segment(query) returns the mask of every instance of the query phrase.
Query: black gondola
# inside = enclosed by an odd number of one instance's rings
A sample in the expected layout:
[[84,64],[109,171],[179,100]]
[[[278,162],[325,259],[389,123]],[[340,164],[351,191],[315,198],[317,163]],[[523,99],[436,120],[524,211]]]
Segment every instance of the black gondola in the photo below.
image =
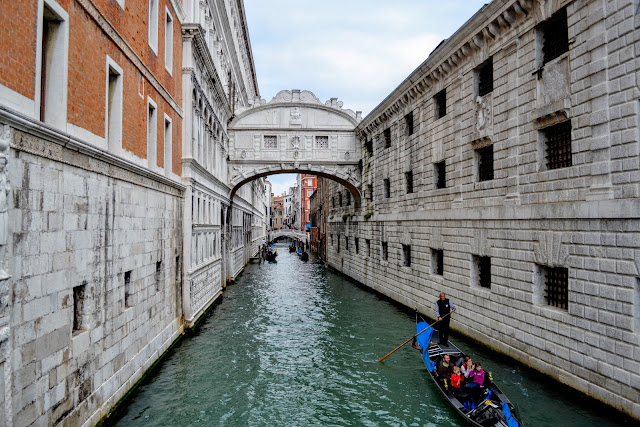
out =
[[308,261],[309,257],[308,253],[304,251],[300,253],[299,256],[302,261]]
[[265,256],[265,259],[269,262],[276,262],[277,252],[278,251],[268,251]]
[[295,244],[294,246],[293,244],[289,246],[289,252],[292,253],[296,251]]
[[[423,360],[429,371],[430,377],[436,384],[438,389],[457,412],[470,424],[475,426],[508,427],[517,427],[522,425],[514,416],[514,407],[507,397],[494,382],[490,372],[486,372],[484,382],[481,387],[474,389],[466,389],[462,387],[458,390],[453,391],[450,382],[450,378],[439,378],[436,367],[442,360],[445,354],[449,354],[452,365],[461,366],[465,354],[449,341],[445,344],[440,344],[438,331],[428,327],[427,322],[420,322],[416,324],[417,341],[421,348]],[[425,328],[429,328],[421,333]]]

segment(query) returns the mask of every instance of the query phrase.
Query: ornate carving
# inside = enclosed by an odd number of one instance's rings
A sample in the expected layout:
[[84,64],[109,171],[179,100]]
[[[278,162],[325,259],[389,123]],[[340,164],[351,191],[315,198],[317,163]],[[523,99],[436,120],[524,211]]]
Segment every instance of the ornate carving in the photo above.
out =
[[490,111],[488,100],[488,96],[482,97],[477,95],[476,100],[476,131],[482,131],[486,129],[488,124],[491,120]]
[[295,150],[299,150],[300,148],[300,137],[296,135],[291,137],[291,144],[293,149]]

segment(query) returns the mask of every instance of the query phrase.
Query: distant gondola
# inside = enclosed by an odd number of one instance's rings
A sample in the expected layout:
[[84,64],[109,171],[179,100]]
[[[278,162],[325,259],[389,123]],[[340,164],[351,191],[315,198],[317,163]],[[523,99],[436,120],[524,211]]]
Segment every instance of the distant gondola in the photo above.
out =
[[[480,427],[484,426],[499,427],[514,427],[523,426],[514,418],[514,406],[493,381],[490,372],[486,372],[484,384],[480,388],[476,388],[477,393],[465,393],[464,385],[453,395],[450,379],[439,378],[436,367],[441,362],[444,355],[449,354],[452,365],[461,366],[465,354],[449,341],[446,345],[439,343],[439,333],[431,327],[417,336],[417,341],[422,349],[423,360],[429,371],[431,379],[435,382],[440,391],[452,406],[469,424]],[[419,322],[416,326],[416,332],[420,332],[429,326],[426,322]],[[474,402],[474,406],[469,405],[472,398]]]
[[289,252],[292,253],[296,251],[296,249],[294,245],[293,244],[289,246]]
[[272,251],[268,251],[265,256],[266,261],[271,262],[276,262],[277,252],[278,251],[270,252]]
[[302,261],[308,261],[309,257],[308,253],[303,251],[303,252],[300,253],[299,256]]

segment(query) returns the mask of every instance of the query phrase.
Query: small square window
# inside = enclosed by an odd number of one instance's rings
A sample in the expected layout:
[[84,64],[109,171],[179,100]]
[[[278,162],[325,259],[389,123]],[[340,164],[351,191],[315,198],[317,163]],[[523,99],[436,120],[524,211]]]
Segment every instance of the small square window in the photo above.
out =
[[484,288],[491,289],[491,258],[486,256],[475,256],[473,257],[476,270],[476,277],[477,285]]
[[387,259],[388,261],[388,246],[387,242],[383,242],[385,241],[381,242],[381,250],[382,260],[386,261]]
[[411,267],[411,247],[412,246],[403,244],[402,246],[403,254],[403,265],[407,267]]
[[384,190],[385,196],[386,198],[390,198],[390,179],[386,178],[388,179],[384,179]]
[[329,147],[329,141],[328,136],[316,136],[315,139],[316,145],[316,149],[328,149]]
[[384,136],[385,148],[387,148],[391,147],[391,130],[390,128],[386,128],[384,131]]
[[543,65],[560,56],[569,50],[568,28],[567,17],[567,12],[566,7],[561,9],[539,25],[538,30],[541,36],[543,60]]
[[405,123],[406,135],[409,136],[413,134],[414,132],[414,125],[413,112],[411,112],[404,117]]
[[442,276],[444,271],[443,258],[443,250],[431,249],[431,270],[432,274]]
[[405,173],[406,189],[407,194],[413,193],[413,175],[412,171],[410,171]]
[[545,151],[546,165],[548,169],[556,169],[572,166],[571,132],[571,121],[566,121],[546,128],[542,131],[544,135],[545,143]]
[[568,309],[568,269],[561,267],[555,267],[541,266],[541,272],[543,276],[544,286],[544,297],[548,306],[549,305],[566,310]]
[[478,167],[478,181],[486,181],[494,179],[494,173],[493,150],[493,145],[490,145],[476,150],[476,154]]
[[435,189],[438,189],[446,188],[446,171],[445,160],[435,163],[434,162]]
[[434,97],[435,115],[436,119],[443,117],[447,114],[446,105],[446,89],[445,89],[435,95]]
[[484,96],[493,91],[493,65],[492,58],[490,58],[482,64],[477,68],[478,96]]
[[277,140],[277,136],[275,135],[265,135],[264,138],[264,148],[267,149],[277,149],[278,147]]

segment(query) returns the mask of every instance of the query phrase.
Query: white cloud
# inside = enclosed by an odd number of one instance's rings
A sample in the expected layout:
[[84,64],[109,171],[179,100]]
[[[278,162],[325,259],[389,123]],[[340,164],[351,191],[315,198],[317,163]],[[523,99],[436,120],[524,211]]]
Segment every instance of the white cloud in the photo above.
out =
[[295,187],[297,174],[278,174],[268,176],[267,179],[272,185],[272,191],[275,196],[280,196],[289,191],[290,187]]

